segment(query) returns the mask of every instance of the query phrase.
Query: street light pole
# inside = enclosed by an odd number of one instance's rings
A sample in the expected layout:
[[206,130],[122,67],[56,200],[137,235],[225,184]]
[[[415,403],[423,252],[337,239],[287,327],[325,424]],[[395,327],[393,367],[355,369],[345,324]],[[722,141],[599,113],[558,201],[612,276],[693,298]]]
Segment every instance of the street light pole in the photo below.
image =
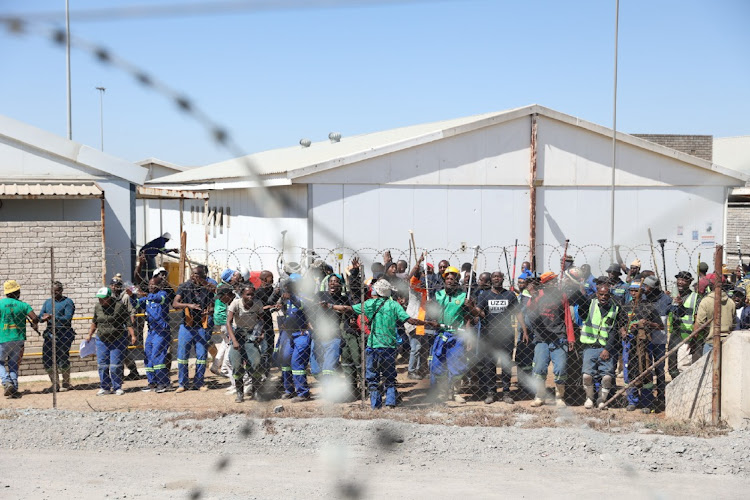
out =
[[100,93],[100,140],[101,148],[100,146],[101,151],[104,151],[104,136],[103,113],[103,95],[107,88],[101,87],[95,87]]
[[67,92],[67,135],[69,140],[72,140],[72,109],[71,72],[70,49],[70,28],[69,5],[69,0],[66,0],[65,8],[66,30],[66,70]]

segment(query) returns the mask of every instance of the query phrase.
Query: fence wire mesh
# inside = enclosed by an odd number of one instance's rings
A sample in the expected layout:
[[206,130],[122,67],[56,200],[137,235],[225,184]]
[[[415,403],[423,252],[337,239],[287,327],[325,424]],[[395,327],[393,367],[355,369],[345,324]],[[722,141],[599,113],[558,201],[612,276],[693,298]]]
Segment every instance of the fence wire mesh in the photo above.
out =
[[[699,251],[708,257],[712,250],[669,242],[652,253],[649,244],[617,248],[621,267],[612,273],[609,249],[596,245],[538,246],[534,260],[527,246],[497,246],[474,249],[287,248],[284,252],[271,246],[211,251],[187,250],[186,283],[179,283],[173,259],[161,256],[151,264],[134,252],[107,250],[106,276],[102,277],[101,249],[55,247],[53,272],[49,246],[20,253],[15,249],[3,249],[1,274],[20,283],[20,300],[29,304],[41,320],[38,336],[30,328],[26,343],[4,358],[6,374],[20,361],[21,386],[5,393],[9,396],[85,389],[98,395],[198,391],[226,394],[226,401],[315,401],[338,404],[359,401],[373,408],[398,406],[420,408],[434,404],[517,404],[639,409],[645,413],[664,410],[664,385],[701,356],[704,346],[699,340],[677,349],[697,311],[702,290],[697,281]],[[53,349],[51,293],[54,287],[56,324]],[[661,280],[648,280],[649,268],[661,271]],[[134,275],[122,274],[134,261],[138,264]],[[691,272],[690,279],[675,279],[678,272]],[[742,279],[728,272],[729,279],[744,287]],[[642,269],[630,271],[638,259]],[[80,345],[91,337],[89,347]]]

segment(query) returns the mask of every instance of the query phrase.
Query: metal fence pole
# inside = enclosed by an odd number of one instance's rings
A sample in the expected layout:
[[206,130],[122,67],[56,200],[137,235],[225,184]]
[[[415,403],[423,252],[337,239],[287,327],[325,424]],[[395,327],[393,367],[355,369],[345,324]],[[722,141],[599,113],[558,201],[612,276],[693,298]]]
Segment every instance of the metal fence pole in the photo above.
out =
[[50,247],[50,252],[51,290],[52,318],[51,316],[52,348],[52,375],[53,381],[52,385],[53,403],[53,408],[57,408],[57,391],[58,375],[57,366],[56,345],[57,341],[56,336],[56,304],[54,288],[55,277],[54,256],[54,247]]
[[364,265],[360,265],[359,273],[360,271],[360,297],[361,315],[360,319],[361,347],[361,399],[363,406],[366,398],[366,356],[365,352],[367,340],[365,330],[366,323],[365,304],[365,269]]
[[723,278],[722,271],[722,267],[723,245],[718,245],[715,250],[714,265],[714,273],[715,277],[714,288],[714,309],[713,314],[714,320],[712,334],[712,341],[713,345],[712,354],[712,361],[713,365],[712,376],[712,425],[718,425],[721,417],[721,361],[722,357],[721,330],[721,312],[722,282]]

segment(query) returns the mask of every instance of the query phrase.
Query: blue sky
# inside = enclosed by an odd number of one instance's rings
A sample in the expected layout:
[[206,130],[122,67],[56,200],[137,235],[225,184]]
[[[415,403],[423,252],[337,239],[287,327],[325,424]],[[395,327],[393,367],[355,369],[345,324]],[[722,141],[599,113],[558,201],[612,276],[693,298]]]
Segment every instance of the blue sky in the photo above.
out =
[[[368,6],[321,8],[327,2],[311,0],[312,8],[263,11],[251,9],[215,14],[76,21],[74,13],[95,8],[179,3],[175,1],[111,1],[71,0],[72,34],[104,47],[192,99],[212,119],[226,128],[245,153],[296,145],[301,137],[323,141],[333,129],[345,136],[505,109],[536,103],[607,126],[612,124],[614,0],[566,1],[521,1],[370,2]],[[750,29],[750,3],[744,0],[688,1],[621,0],[620,11],[618,102],[618,130],[636,133],[709,133],[717,137],[750,134]],[[99,94],[95,87],[104,86],[105,151],[132,161],[153,157],[183,165],[201,165],[229,158],[231,154],[213,144],[204,128],[160,94],[137,84],[129,74],[97,62],[85,50],[72,50],[73,139],[99,147]],[[66,136],[65,52],[40,35],[12,35],[0,30],[0,113],[61,135]],[[64,11],[64,0],[0,1],[0,14]]]

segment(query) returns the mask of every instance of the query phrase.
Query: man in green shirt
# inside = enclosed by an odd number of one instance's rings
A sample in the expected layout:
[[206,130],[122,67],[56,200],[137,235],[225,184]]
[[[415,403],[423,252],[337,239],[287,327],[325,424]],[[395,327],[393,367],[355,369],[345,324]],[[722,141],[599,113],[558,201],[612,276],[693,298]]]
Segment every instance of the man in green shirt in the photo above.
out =
[[29,304],[20,301],[20,285],[14,280],[9,280],[4,283],[4,292],[6,297],[0,301],[0,375],[4,388],[4,395],[7,399],[20,397],[18,390],[18,368],[26,337],[26,317],[30,319],[32,326],[36,331],[39,319]]
[[467,368],[466,351],[464,340],[457,335],[457,330],[463,327],[470,316],[470,311],[475,307],[460,286],[459,281],[460,272],[453,266],[447,268],[443,274],[445,288],[435,293],[435,303],[439,306],[440,316],[440,326],[432,346],[430,356],[430,379],[432,389],[436,388],[439,380],[447,379],[448,399],[461,403],[465,402],[464,398],[457,393],[456,388]]
[[397,324],[406,322],[416,326],[427,326],[431,328],[436,328],[438,324],[433,321],[424,321],[410,317],[399,303],[391,299],[392,287],[387,281],[380,279],[373,286],[373,297],[364,302],[364,314],[362,304],[348,305],[337,305],[327,304],[329,308],[339,312],[352,312],[363,315],[370,330],[366,343],[366,381],[370,393],[371,407],[375,409],[381,408],[383,403],[379,388],[382,376],[386,394],[385,403],[387,407],[394,408],[397,402],[396,381],[397,372],[396,368]]

